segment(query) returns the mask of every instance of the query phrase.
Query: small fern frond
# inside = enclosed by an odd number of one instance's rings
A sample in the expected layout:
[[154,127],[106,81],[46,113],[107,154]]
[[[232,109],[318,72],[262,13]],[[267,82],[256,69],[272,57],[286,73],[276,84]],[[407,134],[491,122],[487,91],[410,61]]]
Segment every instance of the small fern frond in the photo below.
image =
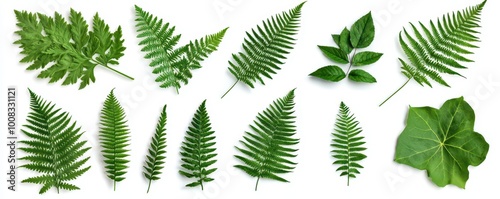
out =
[[255,125],[249,125],[253,133],[248,132],[243,136],[243,140],[240,141],[244,147],[235,147],[243,154],[234,156],[243,163],[239,165],[235,165],[235,167],[242,170],[252,177],[257,177],[255,191],[257,189],[260,178],[266,178],[283,182],[289,182],[279,175],[291,172],[295,167],[296,163],[292,162],[292,158],[296,157],[295,152],[298,150],[292,147],[299,143],[299,139],[293,138],[295,134],[296,130],[294,123],[295,116],[293,115],[294,111],[294,90],[291,90],[286,96],[275,101],[265,110],[257,115],[257,119],[254,121]]
[[[300,25],[301,10],[305,1],[287,12],[283,12],[263,21],[262,26],[258,26],[247,33],[243,45],[243,51],[232,55],[234,61],[229,61],[230,66],[229,69],[230,73],[234,75],[236,79],[236,84],[241,81],[253,88],[255,81],[265,85],[263,78],[267,78],[272,79],[272,75],[277,73],[287,56],[293,48],[296,39],[294,37],[298,32]],[[234,86],[234,85],[221,97],[223,98]]]
[[[480,27],[480,15],[486,3],[486,0],[480,4],[467,8],[463,10],[446,14],[436,20],[436,22],[430,21],[430,27],[427,27],[423,24],[419,22],[420,30],[415,25],[410,23],[413,34],[412,36],[405,28],[399,35],[400,45],[407,57],[409,62],[404,61],[400,58],[402,72],[409,80],[413,79],[422,86],[427,85],[432,87],[431,80],[445,86],[450,87],[450,85],[443,79],[442,74],[457,75],[463,77],[457,70],[468,68],[459,62],[474,62],[464,56],[474,53],[467,48],[478,48],[474,43],[479,42],[478,32],[476,29]],[[380,105],[381,106],[404,87],[406,83],[401,87]]]
[[366,150],[366,148],[362,147],[365,143],[363,140],[365,138],[359,135],[362,131],[361,127],[358,127],[359,123],[353,114],[351,114],[350,109],[341,101],[339,112],[335,126],[335,132],[337,133],[332,133],[333,137],[331,146],[335,149],[331,151],[332,153],[332,157],[336,159],[333,164],[337,164],[341,166],[336,170],[341,172],[340,176],[347,176],[347,186],[349,186],[350,178],[356,178],[356,174],[360,174],[359,169],[364,168],[358,162],[368,157],[361,152]]
[[166,150],[165,151],[166,145],[166,126],[167,120],[166,105],[164,105],[156,127],[156,132],[152,138],[148,152],[149,153],[146,157],[145,166],[143,166],[144,170],[143,175],[149,180],[148,184],[147,193],[149,193],[151,182],[160,179],[159,175],[161,174],[161,169],[165,168],[162,165],[166,162],[164,162]]
[[101,152],[103,156],[107,175],[113,182],[113,189],[116,190],[116,182],[119,182],[125,179],[126,169],[128,168],[127,164],[129,161],[127,158],[129,149],[126,148],[129,144],[130,133],[127,125],[126,116],[123,108],[114,94],[114,88],[108,95],[104,103],[101,113],[99,137],[102,150]]
[[228,28],[226,28],[214,34],[209,35],[197,40],[189,42],[189,44],[176,48],[175,47],[179,42],[181,35],[175,35],[175,26],[172,26],[168,23],[163,23],[163,19],[157,17],[135,5],[136,15],[136,26],[138,34],[137,37],[143,40],[138,44],[144,47],[140,50],[147,53],[144,57],[151,60],[149,65],[154,68],[152,73],[158,75],[155,81],[159,83],[161,88],[175,87],[178,92],[182,83],[186,85],[192,76],[191,70],[198,69],[202,67],[200,63],[213,52],[216,51],[224,36]]
[[214,132],[211,127],[210,119],[206,107],[206,99],[199,107],[194,116],[190,126],[185,136],[185,141],[183,141],[181,149],[182,170],[178,170],[180,174],[188,178],[195,178],[195,181],[186,185],[188,187],[201,186],[202,191],[204,188],[203,182],[212,182],[214,179],[208,176],[217,170],[217,168],[210,168],[217,160],[214,158],[217,156],[216,149],[214,146],[217,143],[213,140],[217,137],[213,136]]
[[75,179],[89,170],[90,166],[84,167],[85,163],[89,160],[89,157],[80,159],[91,147],[84,147],[87,141],[81,141],[82,132],[80,127],[77,127],[76,122],[72,122],[69,113],[63,111],[50,102],[45,100],[30,90],[30,106],[31,110],[28,114],[27,119],[27,124],[23,126],[22,132],[30,139],[19,141],[25,146],[18,149],[27,153],[27,155],[18,159],[30,162],[19,167],[24,168],[41,173],[41,176],[31,177],[26,179],[21,182],[26,183],[42,184],[43,186],[38,193],[43,194],[51,188],[56,187],[58,194],[60,189],[71,190],[78,190],[78,187],[67,182]]

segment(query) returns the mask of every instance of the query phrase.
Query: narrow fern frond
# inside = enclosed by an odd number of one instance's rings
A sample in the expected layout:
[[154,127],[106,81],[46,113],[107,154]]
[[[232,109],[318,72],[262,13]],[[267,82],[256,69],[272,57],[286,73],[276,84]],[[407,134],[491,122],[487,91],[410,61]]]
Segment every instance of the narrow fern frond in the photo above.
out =
[[125,179],[126,169],[128,168],[127,164],[129,161],[127,158],[129,155],[127,147],[129,144],[130,131],[127,125],[126,116],[123,108],[114,94],[114,89],[108,94],[101,112],[99,137],[102,149],[101,152],[103,156],[107,175],[113,182],[113,189],[116,190],[116,182],[119,182]]
[[159,83],[161,88],[166,88],[173,87],[178,91],[182,84],[187,85],[189,80],[192,76],[191,70],[202,68],[201,62],[217,49],[223,38],[228,28],[226,28],[218,32],[190,42],[186,45],[176,48],[175,47],[179,42],[181,35],[175,35],[175,26],[172,26],[168,23],[163,23],[163,19],[157,17],[135,5],[136,15],[136,26],[138,34],[137,37],[143,40],[138,44],[144,47],[140,50],[147,53],[144,57],[151,60],[150,65],[153,69],[153,73],[159,76],[154,80]]
[[249,125],[253,133],[247,131],[240,143],[244,146],[235,148],[243,154],[234,156],[243,163],[239,165],[235,165],[235,167],[242,170],[252,177],[257,177],[255,189],[256,191],[260,179],[265,178],[285,182],[289,182],[280,175],[292,172],[295,167],[296,163],[292,162],[292,158],[298,156],[294,153],[298,150],[292,147],[299,143],[299,139],[294,138],[296,130],[294,123],[295,116],[293,115],[294,111],[294,89],[288,93],[285,97],[276,100],[265,110],[257,115],[254,125]]
[[[480,41],[477,30],[480,26],[480,15],[487,1],[486,0],[477,5],[469,7],[463,10],[446,14],[439,18],[434,22],[430,20],[430,28],[420,22],[420,31],[414,24],[410,23],[413,34],[412,36],[405,28],[400,34],[399,39],[401,47],[408,58],[408,62],[400,59],[402,72],[409,80],[413,79],[422,86],[427,85],[432,87],[431,81],[433,81],[445,86],[451,87],[444,79],[441,74],[457,75],[463,77],[456,69],[464,69],[468,68],[459,62],[472,62],[474,61],[464,56],[474,53],[469,48],[479,48],[474,44]],[[381,106],[402,89],[406,83],[382,103],[378,106]]]
[[151,182],[160,179],[159,175],[161,174],[161,170],[165,167],[161,166],[166,162],[164,162],[166,150],[165,151],[166,145],[166,126],[167,120],[166,105],[164,105],[156,127],[156,132],[152,138],[148,152],[149,153],[146,157],[145,166],[143,166],[144,170],[143,174],[148,180],[148,184],[147,193],[149,193]]
[[364,137],[358,135],[362,132],[361,127],[358,127],[359,123],[353,114],[351,114],[350,109],[342,102],[341,102],[337,119],[335,126],[335,133],[332,133],[333,137],[331,146],[335,149],[331,151],[332,153],[332,157],[336,159],[333,164],[337,164],[340,165],[336,171],[341,171],[340,176],[347,176],[347,186],[349,186],[350,180],[352,178],[356,178],[356,174],[360,174],[359,169],[364,168],[358,162],[368,157],[361,152],[366,150],[366,148],[362,146],[366,143],[363,141]]
[[[272,79],[272,75],[277,73],[286,58],[286,55],[290,53],[294,46],[296,38],[294,37],[298,32],[300,25],[301,10],[305,1],[287,12],[283,12],[263,21],[261,26],[259,26],[246,33],[246,37],[243,44],[243,51],[232,55],[234,61],[229,61],[230,66],[229,69],[230,73],[234,75],[236,79],[236,83],[242,81],[250,87],[254,89],[254,83],[259,82],[264,85],[264,78]],[[233,85],[222,97],[222,98],[234,87]]]
[[214,158],[217,156],[216,149],[214,146],[216,144],[215,140],[214,132],[211,127],[210,119],[206,107],[206,100],[201,104],[196,112],[185,136],[185,141],[183,141],[181,148],[182,169],[178,171],[182,175],[188,178],[195,178],[195,181],[186,185],[188,187],[201,186],[202,191],[204,188],[204,182],[212,182],[214,179],[208,176],[218,169],[211,166],[218,161]]
[[76,122],[72,122],[69,113],[63,111],[50,102],[45,100],[30,90],[30,106],[31,110],[28,114],[27,119],[27,124],[23,125],[22,132],[30,139],[19,141],[25,146],[18,148],[28,154],[18,160],[22,160],[30,162],[19,167],[41,173],[41,176],[31,177],[26,179],[21,182],[26,183],[42,184],[43,186],[38,193],[43,194],[51,188],[56,187],[58,194],[60,189],[69,190],[78,190],[78,187],[67,182],[75,179],[89,170],[90,166],[84,166],[90,157],[80,159],[91,147],[84,147],[87,141],[81,141],[82,132],[80,127],[77,127]]

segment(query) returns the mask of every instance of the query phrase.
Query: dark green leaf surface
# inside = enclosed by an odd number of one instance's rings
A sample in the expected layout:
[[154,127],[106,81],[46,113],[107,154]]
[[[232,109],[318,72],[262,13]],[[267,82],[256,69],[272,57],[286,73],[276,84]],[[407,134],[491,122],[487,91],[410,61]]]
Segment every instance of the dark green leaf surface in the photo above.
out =
[[353,70],[348,74],[348,78],[356,82],[373,83],[377,82],[376,81],[376,80],[372,75],[365,71],[360,69],[355,69],[357,70]]
[[356,178],[356,174],[360,174],[359,169],[364,168],[358,162],[368,157],[362,153],[367,149],[362,146],[366,143],[362,140],[365,138],[359,135],[362,131],[361,127],[358,127],[359,123],[351,112],[349,108],[342,102],[341,102],[337,119],[335,126],[335,132],[331,134],[333,135],[331,147],[335,148],[330,152],[332,152],[332,156],[335,160],[333,164],[338,164],[339,168],[336,170],[341,172],[340,176],[347,176],[347,186],[349,186],[351,178]]
[[114,89],[108,94],[101,112],[99,138],[102,150],[101,151],[105,165],[107,175],[113,182],[114,191],[116,188],[116,182],[119,182],[125,179],[126,172],[127,174],[129,150],[127,147],[130,141],[130,131],[128,127],[125,113],[123,108],[114,94]]
[[27,154],[18,160],[30,162],[19,167],[40,173],[40,175],[22,180],[23,183],[31,183],[43,185],[39,192],[41,195],[53,187],[56,188],[58,193],[60,189],[69,190],[76,190],[81,189],[75,185],[70,184],[67,182],[77,178],[89,170],[91,166],[84,166],[90,157],[81,158],[91,147],[84,147],[87,141],[82,141],[82,137],[83,133],[76,123],[71,121],[71,116],[67,113],[58,108],[52,103],[45,100],[30,90],[30,106],[31,110],[28,114],[27,119],[27,124],[23,125],[21,130],[29,139],[18,141],[21,145],[20,150]]
[[162,109],[158,122],[156,126],[156,132],[152,138],[146,159],[143,173],[146,178],[149,182],[147,192],[150,190],[151,182],[160,179],[159,175],[161,174],[161,170],[164,168],[163,165],[166,158],[165,153],[166,155],[166,125],[167,121],[166,104]]
[[234,156],[242,162],[234,167],[240,169],[249,175],[257,178],[255,189],[256,191],[260,179],[265,178],[275,180],[282,182],[289,182],[280,175],[287,173],[292,172],[296,164],[291,160],[297,156],[295,153],[298,150],[293,147],[299,143],[299,139],[293,138],[296,132],[296,128],[294,124],[294,90],[292,90],[286,96],[275,101],[271,104],[269,108],[258,114],[254,124],[250,126],[252,132],[246,132],[241,141],[242,147],[236,147],[241,154]]
[[321,68],[310,74],[310,76],[312,76],[320,78],[328,81],[337,82],[345,78],[347,76],[346,75],[342,69],[340,67],[331,65],[330,66],[326,66]]
[[427,174],[434,183],[441,187],[452,184],[464,189],[469,176],[468,165],[476,166],[480,165],[485,159],[489,149],[489,145],[481,134],[474,131],[475,114],[471,106],[461,98],[447,100],[439,110],[431,107],[410,107],[405,128],[398,139],[396,149],[395,161],[402,164],[405,164],[420,170],[427,170]]
[[366,52],[361,52],[354,55],[352,62],[353,66],[363,66],[375,63],[376,62],[381,58],[383,54],[381,53],[374,52],[368,51],[364,51]]
[[137,36],[142,41],[138,44],[144,47],[140,50],[147,53],[144,57],[151,60],[149,66],[153,68],[152,74],[158,75],[155,81],[159,83],[161,88],[165,88],[174,87],[177,91],[181,88],[182,84],[188,84],[189,79],[192,78],[192,70],[198,69],[202,67],[201,62],[217,49],[223,38],[228,28],[226,28],[214,34],[208,35],[200,39],[194,40],[183,46],[175,48],[182,36],[174,34],[175,30],[175,26],[170,25],[170,23],[163,23],[163,19],[157,17],[135,5]]
[[[305,2],[304,2],[286,12],[283,12],[263,21],[262,25],[255,28],[250,31],[246,32],[246,37],[243,44],[243,51],[232,55],[233,61],[229,61],[230,66],[228,71],[235,76],[236,80],[235,84],[242,82],[253,88],[255,83],[259,82],[264,85],[264,78],[272,79],[272,75],[277,73],[286,57],[294,47],[296,38],[300,25],[301,10]],[[234,86],[233,86],[221,97],[224,97]]]
[[351,53],[354,48],[352,46],[350,39],[350,31],[346,28],[344,28],[344,29],[341,33],[339,37],[339,43],[338,45],[343,52],[347,54]]
[[182,144],[181,151],[182,169],[178,171],[182,175],[188,178],[195,178],[195,181],[186,185],[188,187],[200,186],[203,191],[204,187],[204,182],[210,182],[215,180],[209,176],[218,169],[211,166],[218,161],[214,158],[217,156],[215,145],[217,143],[213,140],[217,137],[213,136],[214,132],[211,127],[210,119],[206,107],[206,99],[199,107],[192,120],[191,125],[185,135],[185,140]]
[[375,29],[372,17],[371,12],[356,21],[352,26],[350,32],[350,37],[351,45],[355,48],[365,48],[369,46],[372,42],[374,39],[375,33]]
[[318,46],[325,56],[332,60],[333,61],[341,64],[345,64],[349,63],[348,55],[344,52],[341,49],[329,46]]

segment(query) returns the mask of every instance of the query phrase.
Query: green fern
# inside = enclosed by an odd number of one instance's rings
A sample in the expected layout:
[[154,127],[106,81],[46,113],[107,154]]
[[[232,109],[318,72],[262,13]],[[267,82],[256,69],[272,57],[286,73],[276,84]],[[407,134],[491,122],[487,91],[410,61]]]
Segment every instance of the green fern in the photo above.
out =
[[257,181],[255,187],[256,191],[260,178],[266,178],[283,182],[289,181],[278,175],[291,172],[295,167],[296,163],[292,162],[291,158],[297,157],[294,153],[298,150],[291,147],[299,143],[299,139],[293,138],[295,134],[294,117],[294,90],[291,90],[286,96],[275,101],[263,113],[259,113],[255,122],[254,120],[255,125],[249,125],[254,133],[246,132],[246,134],[240,142],[245,147],[235,147],[244,155],[235,155],[243,164],[239,165],[235,165],[235,167],[242,170],[253,177],[257,177]]
[[264,85],[263,76],[272,79],[272,74],[276,74],[286,56],[293,47],[295,40],[294,36],[297,34],[299,27],[299,22],[301,15],[301,10],[305,1],[287,12],[283,12],[272,17],[263,22],[262,27],[258,26],[250,32],[246,33],[247,37],[244,41],[243,46],[244,51],[232,55],[234,62],[229,61],[230,66],[229,71],[235,76],[236,81],[221,98],[228,94],[239,81],[243,82],[254,89],[254,83],[258,81]]
[[181,86],[181,83],[188,84],[188,81],[192,76],[191,70],[198,69],[202,67],[200,63],[210,54],[215,51],[221,42],[228,28],[226,28],[214,34],[208,35],[200,39],[194,41],[190,41],[189,44],[174,49],[182,35],[174,35],[175,27],[168,23],[164,24],[162,19],[156,17],[135,5],[136,15],[136,25],[138,34],[137,37],[143,40],[138,44],[145,46],[140,50],[147,53],[144,58],[151,60],[150,66],[154,68],[152,72],[158,76],[155,81],[159,83],[161,88],[175,87],[177,93]]
[[37,78],[48,78],[50,84],[64,79],[62,85],[68,85],[77,83],[80,79],[80,89],[84,88],[92,82],[96,81],[94,70],[98,65],[117,73],[132,80],[133,78],[109,66],[112,65],[117,65],[125,50],[121,26],[115,32],[110,32],[110,27],[96,13],[93,19],[92,24],[93,31],[89,31],[89,26],[83,17],[81,13],[71,9],[68,23],[61,14],[56,12],[54,18],[40,13],[31,13],[24,11],[14,11],[17,19],[17,26],[21,29],[15,32],[21,38],[13,43],[19,44],[22,49],[21,53],[25,57],[19,62],[26,63],[32,63],[26,70],[41,70]]
[[155,180],[159,180],[161,178],[157,175],[161,174],[161,169],[165,168],[162,165],[166,162],[164,162],[166,150],[165,151],[166,145],[166,125],[167,119],[166,108],[166,104],[163,108],[156,127],[156,132],[152,139],[149,150],[148,149],[149,155],[146,156],[146,158],[143,175],[147,178],[149,182],[148,184],[147,193],[149,193],[151,182]]
[[61,111],[61,109],[56,108],[54,104],[46,101],[30,90],[30,104],[31,112],[28,113],[27,124],[23,126],[22,132],[31,139],[19,141],[25,146],[18,149],[29,154],[19,159],[28,161],[30,162],[19,167],[24,168],[43,174],[42,175],[28,178],[21,182],[25,183],[44,184],[38,193],[43,194],[51,188],[56,187],[58,194],[60,189],[69,190],[77,190],[80,188],[67,182],[77,178],[89,170],[90,166],[84,168],[84,164],[89,160],[89,157],[78,159],[83,156],[91,147],[84,147],[87,141],[81,141],[81,137],[83,133],[76,123],[71,121],[71,116],[66,112]]
[[127,164],[130,160],[127,160],[129,150],[125,148],[129,145],[129,135],[130,133],[126,123],[125,114],[124,110],[117,99],[114,94],[114,88],[106,98],[101,114],[100,125],[101,125],[99,134],[101,147],[103,148],[102,153],[108,178],[113,179],[113,189],[116,190],[116,182],[119,182],[125,179],[126,169],[128,168]]
[[196,181],[186,185],[188,187],[201,186],[202,191],[204,187],[203,183],[213,181],[214,179],[209,177],[209,175],[217,170],[217,168],[208,168],[216,162],[215,158],[217,154],[215,152],[216,148],[212,147],[217,143],[214,141],[215,137],[213,135],[214,131],[212,131],[211,126],[210,119],[206,109],[206,99],[199,107],[194,116],[191,125],[186,133],[185,141],[183,141],[181,149],[182,160],[183,164],[181,165],[183,169],[178,171],[180,174],[188,178],[196,178]]
[[486,3],[486,0],[480,4],[467,8],[460,12],[460,11],[445,15],[435,23],[431,21],[429,28],[420,23],[421,31],[415,25],[411,24],[412,29],[414,33],[414,37],[411,36],[405,28],[399,35],[400,45],[408,58],[409,63],[400,58],[402,73],[409,79],[400,88],[379,105],[380,107],[385,103],[404,87],[413,79],[422,86],[427,85],[432,87],[431,80],[443,85],[449,87],[448,83],[442,78],[441,73],[455,75],[463,76],[454,70],[459,69],[465,69],[467,67],[458,62],[474,62],[463,55],[472,54],[467,48],[479,48],[472,43],[481,41],[476,35],[480,33],[475,29],[480,27],[480,15]]
[[356,178],[356,174],[360,174],[359,169],[364,168],[358,162],[366,158],[366,155],[361,153],[367,149],[361,146],[366,143],[362,141],[364,137],[358,135],[363,131],[358,125],[359,123],[351,112],[349,108],[342,102],[341,102],[336,124],[335,123],[336,128],[335,129],[336,133],[332,133],[333,137],[331,146],[335,148],[332,152],[332,156],[337,160],[332,164],[338,164],[341,166],[336,170],[341,172],[340,176],[347,176],[347,186],[349,186],[350,178]]

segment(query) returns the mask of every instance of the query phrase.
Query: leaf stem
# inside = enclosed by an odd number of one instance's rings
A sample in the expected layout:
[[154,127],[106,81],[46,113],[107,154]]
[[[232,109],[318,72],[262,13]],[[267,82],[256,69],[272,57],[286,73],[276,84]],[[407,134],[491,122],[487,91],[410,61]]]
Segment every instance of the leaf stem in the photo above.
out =
[[349,67],[346,74],[348,75],[351,69],[353,63],[353,59],[356,54],[357,49],[355,48],[351,57],[349,61],[350,63],[349,62]]
[[260,175],[257,179],[255,187],[255,191],[257,191],[258,186],[260,178]]
[[239,81],[238,79],[229,89],[230,90],[227,90],[221,98],[221,99],[225,97],[234,87]]
[[378,106],[381,107],[383,105],[397,93],[408,84],[408,82],[413,78],[408,78],[408,80],[398,89],[391,95]]
[[148,188],[147,189],[147,193],[149,193],[152,180],[150,179],[149,178]]
[[117,73],[131,80],[134,80],[134,78],[123,73],[117,70],[105,65],[100,65],[110,70],[112,70],[112,71]]
[[113,190],[116,191],[116,180],[113,180]]

